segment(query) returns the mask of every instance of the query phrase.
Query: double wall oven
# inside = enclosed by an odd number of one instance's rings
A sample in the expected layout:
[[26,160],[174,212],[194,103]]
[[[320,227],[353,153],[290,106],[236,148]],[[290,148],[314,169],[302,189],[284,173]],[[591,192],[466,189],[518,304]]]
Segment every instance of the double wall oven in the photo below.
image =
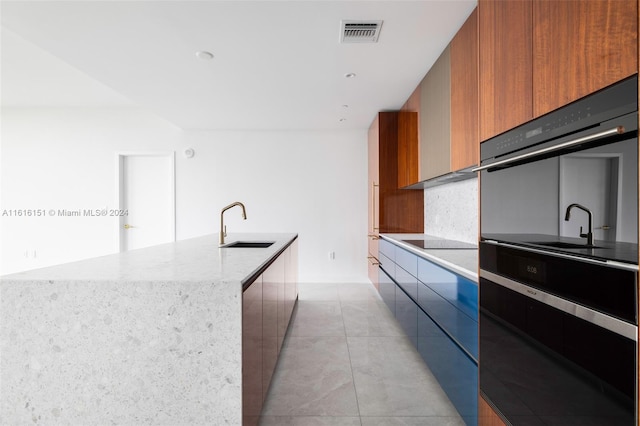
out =
[[636,425],[637,402],[638,268],[638,204],[637,75],[484,142],[481,147],[480,182],[481,199],[480,284],[480,393],[509,425]]

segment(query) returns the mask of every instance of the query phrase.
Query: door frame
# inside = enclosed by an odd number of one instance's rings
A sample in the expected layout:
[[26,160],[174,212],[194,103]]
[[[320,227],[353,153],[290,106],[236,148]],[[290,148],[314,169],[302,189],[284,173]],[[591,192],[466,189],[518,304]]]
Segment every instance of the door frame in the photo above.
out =
[[562,223],[565,213],[562,208],[566,201],[567,196],[564,192],[565,164],[565,158],[597,158],[611,160],[616,160],[617,172],[616,180],[617,178],[616,204],[615,231],[614,240],[617,241],[620,236],[619,233],[619,228],[621,221],[622,197],[622,191],[623,167],[622,154],[614,153],[585,153],[575,152],[573,153],[564,155],[560,157],[559,166],[559,204],[558,206],[559,210],[558,235],[560,235],[560,231],[562,227]]
[[[171,203],[170,218],[170,228],[171,241],[176,241],[176,211],[175,170],[175,151],[121,151],[116,153],[115,157],[116,165],[115,169],[116,171],[116,200],[115,204],[120,211],[124,208],[124,161],[126,157],[142,156],[151,157],[167,157],[170,161],[170,182],[168,190],[170,194]],[[116,237],[116,252],[124,252],[124,240],[122,236],[123,229],[127,216],[118,216],[118,220],[115,223]]]

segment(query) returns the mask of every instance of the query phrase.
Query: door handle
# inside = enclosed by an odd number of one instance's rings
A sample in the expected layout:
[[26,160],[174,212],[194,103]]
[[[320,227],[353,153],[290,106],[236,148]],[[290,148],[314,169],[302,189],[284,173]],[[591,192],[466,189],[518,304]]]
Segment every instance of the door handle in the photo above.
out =
[[607,225],[603,225],[600,227],[594,228],[597,229],[606,230],[610,230],[611,228],[611,227]]
[[379,230],[379,228],[376,224],[376,217],[375,212],[377,204],[376,202],[375,191],[378,186],[379,188],[379,184],[376,184],[374,180],[372,183],[372,230],[374,233]]
[[368,259],[372,266],[373,265],[380,265],[380,263],[378,259],[373,256],[367,256]]
[[494,162],[489,164],[474,168],[470,171],[475,172],[489,169],[494,167],[507,165],[511,163],[536,157],[547,153],[556,151],[576,145],[591,141],[608,136],[619,134],[623,134],[625,131],[624,127],[620,126],[608,130],[569,141],[553,146],[537,150],[529,153],[523,154],[510,158]]
[[125,224],[124,227],[124,229],[127,229],[134,228],[134,226],[129,224]]

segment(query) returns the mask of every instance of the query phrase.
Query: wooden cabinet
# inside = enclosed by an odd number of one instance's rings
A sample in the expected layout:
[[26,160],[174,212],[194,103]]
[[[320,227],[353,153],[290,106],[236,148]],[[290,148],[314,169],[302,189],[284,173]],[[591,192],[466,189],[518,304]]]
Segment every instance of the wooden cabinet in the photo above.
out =
[[277,257],[261,275],[244,290],[242,302],[242,319],[243,419],[243,425],[258,425],[259,418],[277,362],[279,353],[298,297],[297,287],[298,275],[298,244],[296,238],[281,255]]
[[478,401],[478,426],[505,426],[505,424],[502,420],[498,415],[482,396],[479,396]]
[[451,94],[450,99],[451,118],[450,135],[451,140],[450,155],[451,161],[450,170],[455,171],[479,164],[479,127],[478,94],[479,90],[478,61],[478,17],[476,8],[455,36],[450,45]]
[[637,33],[638,6],[636,0],[531,0],[521,1],[499,0],[480,0],[478,5],[480,51],[479,58],[480,80],[480,139],[485,140],[614,83],[637,72],[638,68]]
[[419,141],[418,112],[399,111],[398,114],[398,187],[403,187],[411,185],[419,180],[419,164],[413,160],[419,156]]
[[418,139],[414,150],[406,149],[408,160],[400,152],[399,175],[406,178],[399,180],[400,186],[407,186],[476,165],[479,161],[478,108],[478,22],[477,10],[474,10],[448,46],[437,60],[401,110],[419,112]]
[[480,0],[478,7],[479,32],[480,122],[480,139],[485,140],[532,119],[532,6],[530,0],[519,1],[499,0]]
[[287,327],[289,321],[292,316],[298,296],[298,241],[297,239],[292,242],[290,246],[283,255],[284,259],[284,298],[285,318],[287,322]]
[[243,395],[242,399],[243,415],[243,425],[257,425],[263,404],[262,362],[263,354],[262,350],[263,314],[263,293],[262,276],[259,276],[243,293],[242,308],[243,312],[242,327],[242,385]]
[[567,1],[533,0],[533,116],[537,117],[612,84],[637,72],[638,68],[637,31],[638,5],[637,0],[613,0]]
[[399,126],[408,125],[417,126],[417,114],[412,112],[382,112],[377,115],[369,129],[368,136],[369,177],[368,182],[369,199],[368,218],[368,243],[369,279],[378,287],[378,233],[424,233],[424,199],[422,190],[407,190],[399,189],[398,180],[399,176],[398,169],[399,136],[407,129],[400,131]]
[[[407,190],[399,189],[398,180],[398,124],[400,115],[416,113],[380,112],[373,125],[378,129],[369,133],[374,136],[377,134],[377,151],[378,164],[373,166],[375,170],[370,176],[378,175],[378,182],[372,181],[370,185],[373,197],[372,208],[374,214],[377,210],[377,215],[372,218],[378,229],[373,229],[374,233],[424,233],[424,222],[423,211],[424,207],[423,190]],[[376,141],[371,144],[375,149]]]
[[263,358],[262,362],[263,392],[263,399],[265,398],[277,362],[280,345],[281,325],[283,312],[284,294],[284,267],[282,259],[278,258],[263,274]]
[[375,287],[379,288],[378,265],[378,256],[379,210],[379,199],[380,195],[379,186],[379,116],[377,115],[370,127],[368,131],[368,225],[368,277]]

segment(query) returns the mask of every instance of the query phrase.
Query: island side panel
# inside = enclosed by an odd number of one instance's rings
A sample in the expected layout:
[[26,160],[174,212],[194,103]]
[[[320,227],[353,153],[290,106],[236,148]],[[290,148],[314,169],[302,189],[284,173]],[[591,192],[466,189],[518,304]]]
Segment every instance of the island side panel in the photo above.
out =
[[0,424],[106,424],[225,424],[238,425],[242,424],[241,358],[241,283],[174,282],[22,281],[1,280],[0,285]]

